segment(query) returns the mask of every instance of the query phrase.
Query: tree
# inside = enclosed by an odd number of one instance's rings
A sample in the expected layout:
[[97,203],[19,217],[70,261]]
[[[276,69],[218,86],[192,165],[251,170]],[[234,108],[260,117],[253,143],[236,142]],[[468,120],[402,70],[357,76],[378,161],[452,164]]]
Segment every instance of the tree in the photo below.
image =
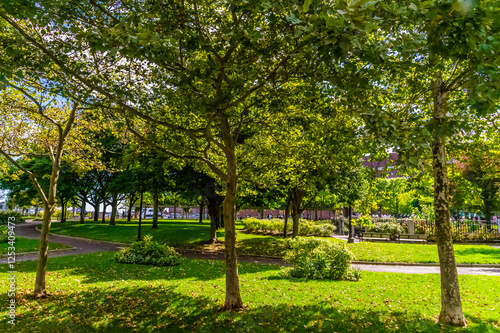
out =
[[[10,83],[10,88],[2,91],[0,97],[0,109],[2,124],[0,131],[0,153],[21,171],[27,175],[32,182],[44,204],[44,213],[40,239],[40,246],[34,292],[34,298],[47,297],[45,281],[48,247],[48,241],[52,215],[56,207],[57,186],[67,140],[74,126],[80,115],[81,110],[78,103],[61,103],[51,100],[53,96],[45,95],[43,90],[33,91],[31,87],[27,88]],[[40,176],[25,167],[15,159],[15,156],[23,156],[26,160],[29,156],[44,154],[51,159],[51,167],[48,187],[44,189],[38,180]],[[34,87],[40,89],[44,86],[39,85]]]
[[383,41],[380,45],[391,51],[378,59],[376,81],[377,92],[365,103],[367,107],[362,111],[372,132],[382,143],[388,142],[396,146],[400,157],[406,163],[423,168],[425,156],[430,156],[434,179],[434,211],[436,223],[436,235],[441,273],[441,305],[440,322],[458,326],[466,326],[460,296],[458,278],[452,242],[449,203],[449,186],[446,143],[453,134],[469,128],[469,117],[481,116],[497,111],[499,61],[498,56],[499,46],[498,39],[500,26],[496,18],[500,5],[494,1],[471,2],[461,1],[418,1],[409,5],[386,7],[387,11],[399,19],[385,21],[386,26],[375,33],[373,40]]

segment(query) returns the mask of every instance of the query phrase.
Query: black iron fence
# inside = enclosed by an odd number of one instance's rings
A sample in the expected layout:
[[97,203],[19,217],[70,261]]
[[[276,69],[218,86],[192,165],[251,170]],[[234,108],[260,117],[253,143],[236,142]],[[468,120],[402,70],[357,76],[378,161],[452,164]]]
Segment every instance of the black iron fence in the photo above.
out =
[[[451,220],[451,228],[454,242],[481,242],[500,241],[500,228],[497,220],[490,221],[482,220],[476,220],[462,219],[460,220]],[[435,241],[435,222],[431,220],[402,218],[398,219],[392,218],[371,218],[371,224],[374,225],[381,223],[396,223],[401,225],[403,229],[403,233],[409,233],[413,223],[413,234],[428,234],[428,241]],[[348,230],[348,219],[341,217],[332,219],[332,223],[337,226],[337,233],[343,234],[347,234]],[[355,235],[365,230],[366,228],[355,224]],[[372,227],[366,227],[368,230]]]

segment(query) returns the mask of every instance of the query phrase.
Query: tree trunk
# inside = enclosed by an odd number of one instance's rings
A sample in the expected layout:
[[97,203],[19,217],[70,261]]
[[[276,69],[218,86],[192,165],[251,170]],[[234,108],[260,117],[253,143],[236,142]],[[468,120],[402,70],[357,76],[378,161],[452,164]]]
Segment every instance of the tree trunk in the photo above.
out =
[[260,219],[264,219],[264,210],[262,207],[259,211],[260,217]]
[[217,240],[217,236],[216,231],[219,227],[220,225],[219,201],[215,198],[210,198],[210,196],[207,200],[207,210],[210,217],[210,235],[209,240],[210,242],[214,242]]
[[101,223],[105,223],[106,215],[106,211],[107,207],[106,202],[107,201],[103,200],[103,214]]
[[86,201],[86,195],[83,195],[81,205],[80,220],[80,224],[84,224],[85,217]]
[[203,215],[204,205],[204,201],[201,201],[199,208],[199,223],[203,223]]
[[304,210],[299,207],[301,206],[304,194],[304,191],[300,190],[301,189],[294,188],[291,192],[292,214],[293,227],[292,234],[292,238],[294,238],[298,236],[299,228],[299,222],[300,216]]
[[99,214],[100,204],[98,201],[94,206],[94,219],[93,217],[94,222],[97,222],[99,218]]
[[435,231],[440,265],[441,277],[441,312],[439,318],[439,322],[456,326],[466,326],[467,323],[463,314],[462,305],[460,295],[457,270],[455,260],[450,219],[448,188],[449,184],[447,169],[447,160],[445,148],[445,137],[440,130],[444,124],[446,116],[447,93],[444,89],[444,84],[441,72],[438,72],[432,85],[434,108],[433,122],[438,127],[432,145],[433,155],[434,189]]
[[290,209],[291,201],[289,196],[287,199],[285,210],[284,230],[284,238],[288,237],[287,236],[287,231],[288,217],[290,213]]
[[152,193],[153,201],[153,220],[152,229],[158,229],[158,211],[159,207],[158,198],[158,193],[159,192],[155,191]]
[[143,197],[143,193],[141,192],[140,198],[139,215],[138,232],[137,241],[141,241],[142,240],[141,233],[141,229],[142,215]]
[[112,209],[110,219],[109,225],[116,225],[116,218],[118,203],[118,193],[113,193],[112,196],[112,204],[111,202]]
[[177,203],[174,203],[174,221],[177,217]]
[[60,222],[63,223],[66,221],[66,207],[67,203],[65,202],[63,198],[61,198],[61,215]]
[[132,193],[129,200],[129,203],[127,217],[127,221],[130,222],[131,220],[132,214],[132,210],[133,206],[135,203],[136,202],[135,193]]
[[236,203],[237,180],[238,181],[236,170],[236,159],[234,155],[234,160],[228,160],[228,178],[226,195],[222,205],[223,206],[222,213],[225,229],[225,250],[226,272],[226,296],[224,306],[224,310],[233,310],[243,308],[243,303],[241,299],[239,287],[239,281],[236,252],[236,229],[235,225]]
[[37,270],[35,283],[34,298],[44,298],[48,296],[46,290],[45,278],[46,272],[46,267],[48,256],[49,234],[51,223],[51,218],[54,211],[55,207],[54,205],[44,204],[44,212],[41,232],[40,237],[40,241],[39,256],[37,264]]

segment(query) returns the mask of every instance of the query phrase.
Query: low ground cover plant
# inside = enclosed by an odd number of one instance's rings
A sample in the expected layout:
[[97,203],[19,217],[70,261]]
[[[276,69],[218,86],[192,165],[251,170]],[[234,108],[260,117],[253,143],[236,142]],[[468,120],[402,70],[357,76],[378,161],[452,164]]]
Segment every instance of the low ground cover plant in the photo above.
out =
[[[250,232],[282,232],[284,229],[284,221],[280,219],[271,219],[269,220],[253,218],[246,218],[242,220],[245,229]],[[316,222],[300,219],[299,224],[299,235],[303,236],[310,235],[327,237],[334,233],[337,228],[329,222],[331,221],[322,221]],[[292,232],[293,224],[290,219],[287,224],[287,232]]]
[[358,270],[349,268],[354,257],[352,253],[344,243],[333,243],[323,239],[298,237],[287,241],[289,248],[286,253],[284,259],[288,263],[294,265],[294,267],[288,267],[283,269],[283,275],[300,278],[338,280],[351,280],[356,281],[360,279],[360,274]]
[[180,264],[180,254],[176,252],[174,248],[163,245],[155,241],[152,241],[152,236],[145,236],[143,241],[134,242],[131,247],[125,248],[115,254],[114,259],[117,262],[121,263],[153,265],[158,266],[172,266]]

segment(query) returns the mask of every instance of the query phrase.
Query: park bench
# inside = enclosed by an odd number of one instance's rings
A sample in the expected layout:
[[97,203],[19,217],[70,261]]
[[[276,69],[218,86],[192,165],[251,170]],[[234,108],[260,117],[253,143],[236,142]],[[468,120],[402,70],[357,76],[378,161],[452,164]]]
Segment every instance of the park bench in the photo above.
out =
[[359,235],[360,241],[383,241],[387,242],[394,241],[399,241],[399,235],[392,235],[392,237],[390,233],[386,233],[366,232],[364,232]]
[[427,243],[427,235],[425,234],[401,234],[399,237],[399,241],[401,242],[412,243]]

